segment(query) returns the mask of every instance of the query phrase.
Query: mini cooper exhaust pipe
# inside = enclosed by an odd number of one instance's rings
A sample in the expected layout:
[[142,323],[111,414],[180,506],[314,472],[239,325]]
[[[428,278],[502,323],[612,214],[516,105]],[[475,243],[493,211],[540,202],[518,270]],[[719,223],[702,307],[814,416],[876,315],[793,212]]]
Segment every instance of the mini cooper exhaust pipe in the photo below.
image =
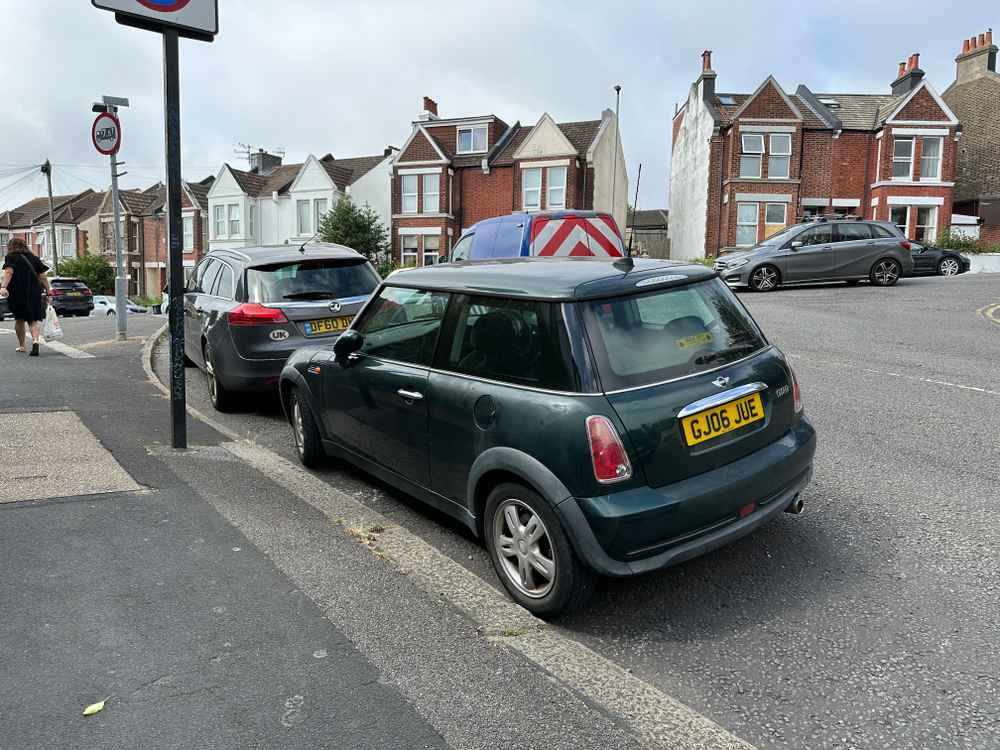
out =
[[795,514],[797,515],[803,513],[804,504],[801,495],[797,494],[788,505],[785,509],[785,513]]

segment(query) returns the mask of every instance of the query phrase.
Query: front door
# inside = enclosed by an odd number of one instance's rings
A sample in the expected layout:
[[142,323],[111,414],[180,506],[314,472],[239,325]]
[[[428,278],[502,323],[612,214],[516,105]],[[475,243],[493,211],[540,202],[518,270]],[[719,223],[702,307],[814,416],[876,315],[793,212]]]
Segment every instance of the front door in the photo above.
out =
[[348,449],[399,474],[410,481],[426,488],[429,483],[428,423],[427,418],[430,395],[427,387],[428,375],[449,295],[444,293],[384,286],[353,327],[365,337],[361,349],[349,359],[323,368],[324,424],[331,439]]
[[[787,244],[780,257],[779,265],[781,266],[783,282],[795,282],[836,277],[837,260],[832,228],[830,223],[820,223],[815,226],[799,234]],[[791,243],[802,242],[801,246],[792,249]]]

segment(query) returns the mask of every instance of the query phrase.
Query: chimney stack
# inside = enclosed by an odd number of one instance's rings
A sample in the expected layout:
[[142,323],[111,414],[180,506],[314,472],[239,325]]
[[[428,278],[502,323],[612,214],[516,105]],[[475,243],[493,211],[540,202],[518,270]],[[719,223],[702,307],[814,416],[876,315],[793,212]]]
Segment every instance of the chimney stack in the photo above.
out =
[[702,53],[702,68],[701,73],[696,83],[700,88],[703,101],[707,102],[714,107],[716,73],[714,71],[711,66],[711,50],[706,49]]
[[891,85],[891,91],[893,96],[902,96],[914,90],[924,78],[924,73],[919,67],[919,53],[913,53],[908,58],[906,62],[900,64],[899,73],[896,79]]
[[990,72],[996,72],[996,60],[998,48],[993,44],[992,29],[987,29],[987,31],[963,40],[961,53],[956,57],[956,84],[964,84],[983,76]]
[[429,120],[438,119],[438,112],[437,103],[429,97],[425,96],[423,98],[423,111],[420,117],[421,120]]
[[270,153],[263,149],[258,149],[257,151],[250,154],[250,171],[260,175],[269,175],[278,167],[282,166],[282,156]]

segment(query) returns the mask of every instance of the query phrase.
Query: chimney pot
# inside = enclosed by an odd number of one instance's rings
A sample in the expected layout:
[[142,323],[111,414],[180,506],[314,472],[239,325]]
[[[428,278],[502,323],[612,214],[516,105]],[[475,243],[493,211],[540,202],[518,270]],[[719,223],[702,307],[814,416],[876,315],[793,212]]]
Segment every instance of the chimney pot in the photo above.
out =
[[980,33],[978,37],[978,47],[982,47],[986,46],[986,37],[985,33]]
[[964,39],[962,45],[961,54],[967,54],[970,50],[970,44],[969,39]]
[[901,78],[905,75],[906,71],[906,65],[907,65],[905,61],[901,61],[899,64],[897,78]]
[[702,54],[702,70],[711,70],[711,57],[712,51],[705,49]]
[[987,46],[992,46],[993,42],[992,35],[992,29],[988,29],[985,34],[985,42]]
[[919,62],[920,54],[915,52],[912,56],[912,64],[911,69],[919,69]]
[[970,47],[970,51],[976,49],[977,47],[977,38],[978,37],[974,36],[969,39]]
[[429,112],[437,117],[438,112],[437,107],[437,103],[429,97],[425,96],[423,98],[423,107],[424,111]]

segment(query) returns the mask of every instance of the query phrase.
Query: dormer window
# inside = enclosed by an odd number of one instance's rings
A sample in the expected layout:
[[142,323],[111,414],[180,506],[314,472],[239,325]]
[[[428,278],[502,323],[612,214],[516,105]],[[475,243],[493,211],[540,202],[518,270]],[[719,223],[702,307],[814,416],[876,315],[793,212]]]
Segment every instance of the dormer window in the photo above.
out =
[[727,106],[731,106],[735,105],[735,100],[733,96],[729,95],[719,95],[719,101],[721,105]]
[[468,153],[485,152],[487,149],[487,142],[488,130],[486,125],[481,126],[463,127],[458,128],[457,149],[457,153],[461,154]]

